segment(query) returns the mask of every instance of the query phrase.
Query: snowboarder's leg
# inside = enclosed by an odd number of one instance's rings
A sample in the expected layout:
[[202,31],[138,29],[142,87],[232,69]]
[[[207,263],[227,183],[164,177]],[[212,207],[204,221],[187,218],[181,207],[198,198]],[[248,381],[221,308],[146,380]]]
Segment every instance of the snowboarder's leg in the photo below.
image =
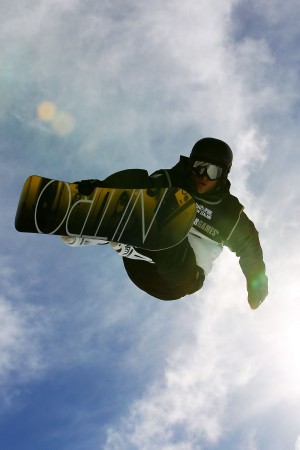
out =
[[73,236],[61,236],[61,238],[66,245],[73,247],[78,247],[90,245],[102,245],[110,243],[106,240],[94,238],[96,239]]
[[181,284],[174,284],[164,279],[158,274],[156,265],[124,258],[124,265],[128,275],[131,280],[136,286],[150,295],[160,300],[177,300],[187,295],[192,294],[202,288],[204,280],[204,274],[202,269],[198,267],[198,275],[196,280],[187,280],[187,282],[181,279]]
[[145,291],[154,297],[163,300],[174,300],[195,292],[202,287],[205,277],[203,270],[197,266],[194,253],[187,239],[177,246],[167,250],[157,251],[149,251],[137,249],[143,254],[153,260],[155,264],[150,264],[146,262],[123,258],[124,265],[130,279],[141,289]]
[[[160,251],[150,251],[131,248],[143,256],[143,258],[134,259],[124,257],[123,259],[125,268],[131,280],[141,289],[155,297],[164,300],[174,300],[197,291],[202,287],[205,277],[202,268],[197,267],[196,262],[195,255],[189,243],[187,237],[183,242],[172,248]],[[122,188],[134,188],[138,189],[155,187],[155,180],[150,179],[147,171],[140,169],[131,169],[118,172],[111,175],[102,181],[96,180],[86,180],[84,188],[92,191],[95,187],[103,185],[107,187]]]
[[112,174],[102,181],[108,187],[120,188],[124,188],[133,189],[131,188],[141,189],[145,188],[152,187],[149,176],[147,171],[143,169],[129,169],[123,170]]
[[[123,258],[125,268],[132,281],[140,288],[155,297],[164,300],[174,300],[197,291],[202,287],[205,276],[203,270],[196,265],[196,260],[194,252],[187,238],[176,246],[166,250],[158,251],[149,251],[142,249],[135,249],[141,254],[155,263],[154,265],[139,259]],[[134,187],[139,188],[152,187],[156,180],[150,179],[146,170],[135,169],[131,169],[115,173],[104,180],[109,185],[116,187]]]

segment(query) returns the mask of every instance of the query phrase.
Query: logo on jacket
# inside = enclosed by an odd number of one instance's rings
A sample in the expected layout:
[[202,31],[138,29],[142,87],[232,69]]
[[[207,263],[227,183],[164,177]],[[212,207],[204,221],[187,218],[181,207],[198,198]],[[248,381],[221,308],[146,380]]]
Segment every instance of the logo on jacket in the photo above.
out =
[[197,218],[196,218],[193,225],[194,225],[194,227],[200,231],[202,231],[206,234],[212,237],[217,237],[219,234],[219,230],[216,229],[202,220],[200,220]]
[[212,212],[209,208],[205,207],[202,205],[197,203],[196,206],[197,213],[198,213],[204,217],[209,220],[211,220],[212,216]]

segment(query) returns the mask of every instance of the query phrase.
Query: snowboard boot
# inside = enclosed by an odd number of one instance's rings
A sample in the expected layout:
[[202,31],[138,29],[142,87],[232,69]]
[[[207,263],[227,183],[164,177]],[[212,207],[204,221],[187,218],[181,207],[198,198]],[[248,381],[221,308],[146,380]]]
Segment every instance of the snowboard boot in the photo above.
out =
[[94,239],[72,236],[61,236],[62,241],[67,245],[73,247],[79,247],[95,245],[104,245],[109,243],[117,253],[121,256],[125,258],[133,259],[143,261],[150,263],[154,263],[152,259],[140,253],[132,246],[125,244],[110,242],[106,240],[100,239]]
[[61,236],[61,238],[66,245],[73,247],[78,247],[92,245],[101,245],[108,244],[108,241],[101,239],[91,239],[82,237],[70,236]]
[[124,258],[134,259],[137,260],[144,261],[150,263],[154,263],[152,259],[140,253],[132,246],[125,244],[110,242],[110,245],[116,250],[118,254]]

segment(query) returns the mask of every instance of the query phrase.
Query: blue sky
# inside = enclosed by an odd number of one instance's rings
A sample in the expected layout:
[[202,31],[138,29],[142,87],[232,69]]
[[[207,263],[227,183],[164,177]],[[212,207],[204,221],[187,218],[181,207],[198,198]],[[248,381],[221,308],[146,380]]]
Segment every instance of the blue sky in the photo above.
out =
[[[297,1],[251,0],[124,1],[102,2],[75,0],[2,0],[0,7],[0,176],[1,189],[0,332],[0,441],[2,450],[221,450],[300,450],[300,396],[299,209],[299,31],[300,7]],[[17,233],[14,228],[14,217],[22,184],[29,174],[37,174],[70,181],[87,178],[102,178],[119,169],[134,167],[146,168],[149,172],[176,164],[179,154],[188,155],[195,141],[208,135],[228,141],[234,152],[234,165],[231,173],[232,193],[238,196],[260,232],[270,284],[270,296],[256,312],[249,309],[244,279],[235,256],[225,249],[199,293],[177,302],[160,302],[141,292],[127,279],[119,257],[109,246],[72,249],[65,246],[58,238]]]

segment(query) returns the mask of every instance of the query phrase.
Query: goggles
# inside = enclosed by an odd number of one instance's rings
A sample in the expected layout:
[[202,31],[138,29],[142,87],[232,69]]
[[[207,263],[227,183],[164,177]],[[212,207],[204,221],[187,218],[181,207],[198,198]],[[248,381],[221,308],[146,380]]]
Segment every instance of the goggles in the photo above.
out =
[[225,171],[225,169],[212,163],[200,161],[194,161],[192,169],[192,173],[196,175],[197,176],[205,176],[210,180],[217,180],[221,178]]

